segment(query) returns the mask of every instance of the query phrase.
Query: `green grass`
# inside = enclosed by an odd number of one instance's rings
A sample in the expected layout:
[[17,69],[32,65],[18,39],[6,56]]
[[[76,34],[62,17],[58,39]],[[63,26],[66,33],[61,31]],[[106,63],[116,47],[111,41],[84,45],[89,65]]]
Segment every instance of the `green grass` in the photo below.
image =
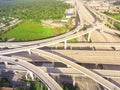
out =
[[24,22],[20,24],[14,28],[8,31],[4,34],[2,36],[2,40],[14,38],[16,42],[17,41],[22,41],[35,40],[47,38],[55,35],[55,31],[53,29],[47,28],[42,27],[40,23],[36,22],[28,21],[24,21]]
[[118,20],[120,20],[120,14],[114,14],[106,12],[105,13],[105,14],[114,18]]
[[120,30],[120,23],[116,23],[114,24],[116,28]]
[[9,85],[9,82],[7,78],[0,78],[0,87],[5,87]]
[[13,27],[9,30],[4,33],[1,35],[2,41],[6,41],[10,39],[12,39],[14,41],[26,41],[39,40],[47,38],[58,35],[65,33],[68,29],[69,28],[65,26],[61,27],[49,28],[43,27],[41,23],[37,22],[36,22],[33,20],[27,20],[25,21],[24,21],[21,23]]
[[120,14],[115,14],[110,16],[112,16],[112,17],[118,20],[120,20]]
[[14,86],[14,88],[13,86],[14,90],[25,90],[24,87],[20,86]]
[[[114,14],[106,12],[105,13],[105,14],[114,18],[118,20],[120,20],[120,14]],[[114,26],[118,29],[120,30],[120,23],[115,23]]]
[[[110,16],[118,20],[120,20],[120,14],[111,14]],[[114,24],[116,28],[120,30],[120,23],[116,23]]]

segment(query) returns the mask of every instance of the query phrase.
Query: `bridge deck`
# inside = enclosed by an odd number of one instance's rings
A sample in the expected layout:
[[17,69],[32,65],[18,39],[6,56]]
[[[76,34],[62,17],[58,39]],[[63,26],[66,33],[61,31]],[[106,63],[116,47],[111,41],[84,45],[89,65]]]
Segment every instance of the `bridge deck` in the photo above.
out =
[[68,65],[76,70],[81,73],[82,73],[95,81],[107,88],[112,90],[117,89],[119,90],[120,88],[112,83],[103,78],[99,75],[81,66],[69,60],[54,54],[41,50],[35,49],[31,51],[34,53],[42,54],[42,55],[50,57],[52,59],[57,60],[67,65]]

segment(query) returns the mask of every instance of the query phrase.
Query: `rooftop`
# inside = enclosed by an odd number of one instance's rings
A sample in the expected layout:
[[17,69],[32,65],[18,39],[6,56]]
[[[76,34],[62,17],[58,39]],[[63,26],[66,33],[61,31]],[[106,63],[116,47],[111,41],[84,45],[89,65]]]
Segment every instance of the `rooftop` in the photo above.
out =
[[3,87],[1,88],[0,89],[1,90],[15,90],[13,88]]

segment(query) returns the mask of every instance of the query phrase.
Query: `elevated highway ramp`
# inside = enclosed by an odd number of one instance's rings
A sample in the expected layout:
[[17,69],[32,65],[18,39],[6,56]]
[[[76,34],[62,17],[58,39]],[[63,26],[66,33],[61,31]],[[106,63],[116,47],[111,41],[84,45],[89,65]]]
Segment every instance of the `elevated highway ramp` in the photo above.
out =
[[55,52],[57,54],[67,58],[67,57],[73,61],[79,63],[90,63],[93,64],[91,63],[96,64],[107,64],[116,65],[120,65],[120,51],[93,51],[79,50],[53,50],[55,55]]
[[53,90],[62,90],[62,88],[56,83],[58,82],[56,82],[47,74],[42,70],[39,68],[38,68],[32,64],[29,63],[23,60],[15,58],[8,57],[4,56],[0,56],[0,62],[4,62],[4,61],[15,64],[19,65],[23,67],[27,70],[32,72],[34,74],[46,85],[47,85],[48,89]]
[[[72,68],[65,68],[61,67],[63,68],[58,67],[60,68],[54,67],[42,67],[36,66],[45,72],[51,75],[66,75],[79,77],[80,76],[87,77],[85,75]],[[88,69],[98,74],[103,77],[112,78],[120,78],[120,71],[118,70],[109,70],[95,69]],[[26,72],[28,71],[24,68],[18,65],[8,65],[4,68],[0,68],[0,70],[17,70],[21,72]]]
[[67,65],[68,65],[79,72],[82,73],[92,79],[100,84],[108,89],[113,90],[118,89],[116,90],[120,90],[120,88],[112,83],[106,80],[97,74],[79,65],[69,60],[54,54],[52,55],[53,54],[42,50],[34,49],[33,48],[32,52],[35,53],[41,54],[45,56],[47,56],[53,59],[61,62]]

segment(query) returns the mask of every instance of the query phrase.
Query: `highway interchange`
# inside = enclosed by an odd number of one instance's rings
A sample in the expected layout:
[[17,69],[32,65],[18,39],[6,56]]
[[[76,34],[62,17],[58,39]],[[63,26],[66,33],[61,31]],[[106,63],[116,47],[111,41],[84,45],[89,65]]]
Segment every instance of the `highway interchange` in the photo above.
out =
[[[24,51],[28,51],[30,54],[33,53],[37,53],[38,55],[42,55],[63,63],[69,66],[73,69],[74,69],[78,72],[83,74],[88,77],[97,82],[106,88],[110,90],[120,90],[120,88],[116,85],[103,78],[104,74],[103,76],[99,75],[88,69],[75,63],[75,62],[69,60],[65,58],[55,54],[47,52],[47,51],[36,49],[38,48],[42,48],[42,47],[54,45],[59,43],[64,42],[64,48],[67,49],[67,45],[73,47],[85,46],[90,47],[97,47],[95,46],[103,47],[101,46],[110,47],[118,47],[120,46],[119,43],[95,43],[71,44],[67,44],[66,41],[68,40],[82,36],[86,34],[88,34],[96,30],[102,28],[100,27],[104,28],[104,31],[107,31],[120,34],[120,32],[115,30],[110,29],[102,24],[93,17],[92,15],[86,8],[83,4],[83,3],[78,0],[74,0],[78,14],[80,18],[80,25],[77,26],[74,30],[62,35],[47,39],[39,41],[25,42],[18,42],[20,43],[14,42],[10,42],[0,43],[0,47],[7,47],[11,49],[9,49],[0,51],[0,59],[2,60],[1,62],[5,61],[21,65],[22,66],[31,71],[37,76],[52,90],[62,90],[60,86],[47,74],[41,69],[39,67],[39,70],[36,66],[32,65],[31,65],[27,62],[18,58],[17,59],[10,57],[4,55],[6,55],[15,53]],[[104,59],[107,56],[103,57],[99,58],[98,55],[92,57],[91,60],[96,60],[94,61],[90,61],[87,59],[91,57],[86,57],[83,56],[77,58],[79,58],[85,58],[85,60],[82,60],[78,62],[95,63],[99,63],[104,64],[102,63],[111,64],[120,64],[118,58],[119,60],[119,51],[118,53],[118,57],[116,57],[112,59],[108,62],[104,62]],[[83,31],[81,26],[83,26],[83,24],[90,26],[87,30]],[[118,62],[114,62],[112,61],[116,58],[116,60],[118,60]],[[109,51],[106,51],[106,53],[110,54]],[[98,51],[99,54],[105,52],[100,52]],[[64,53],[68,53],[68,50],[67,52],[65,51]],[[82,50],[80,53],[84,53]],[[94,51],[90,53],[96,53]],[[108,55],[107,58],[110,59],[110,58]],[[113,53],[115,52],[111,52],[111,55]],[[69,57],[72,55],[68,55]],[[77,54],[79,52],[78,50]],[[77,57],[75,55],[76,59]],[[114,56],[110,56],[113,57],[115,57]],[[116,51],[115,53],[117,53]],[[101,61],[102,59],[103,61]],[[87,54],[88,56],[88,53]]]

